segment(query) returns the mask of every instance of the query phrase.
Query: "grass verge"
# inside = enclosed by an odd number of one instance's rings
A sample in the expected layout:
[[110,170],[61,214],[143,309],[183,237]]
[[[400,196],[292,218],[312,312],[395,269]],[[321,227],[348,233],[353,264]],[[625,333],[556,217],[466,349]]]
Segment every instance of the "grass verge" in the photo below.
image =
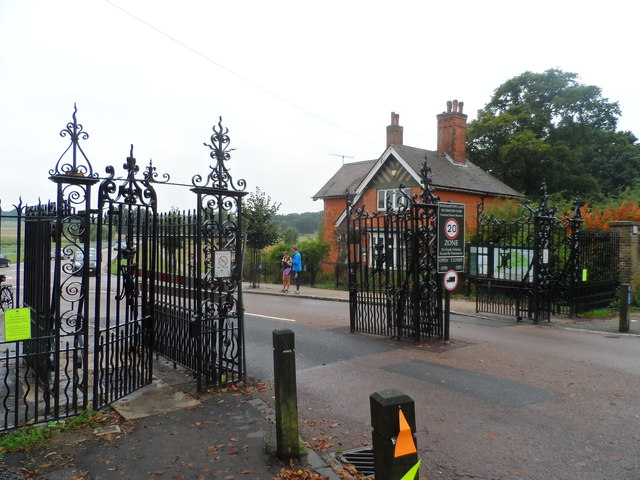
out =
[[0,436],[0,453],[23,451],[26,452],[40,447],[46,443],[51,437],[58,433],[69,430],[92,427],[93,428],[98,427],[100,417],[98,413],[91,410],[85,410],[79,415],[70,419],[54,421],[45,424],[25,426],[19,429],[12,431]]

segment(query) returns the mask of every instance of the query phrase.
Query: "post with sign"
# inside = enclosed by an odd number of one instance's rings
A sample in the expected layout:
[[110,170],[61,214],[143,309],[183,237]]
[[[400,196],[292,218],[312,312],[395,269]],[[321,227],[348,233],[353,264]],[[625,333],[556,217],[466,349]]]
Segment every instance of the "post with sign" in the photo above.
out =
[[442,281],[445,292],[444,317],[444,341],[448,343],[450,332],[450,292],[456,289],[458,282],[458,273],[464,271],[465,237],[465,204],[445,202],[438,205],[438,228],[437,257],[438,273],[442,274]]

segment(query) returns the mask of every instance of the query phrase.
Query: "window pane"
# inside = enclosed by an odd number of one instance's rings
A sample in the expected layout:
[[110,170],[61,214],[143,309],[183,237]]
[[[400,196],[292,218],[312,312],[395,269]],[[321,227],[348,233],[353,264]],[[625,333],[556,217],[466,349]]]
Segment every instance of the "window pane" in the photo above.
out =
[[378,190],[378,210],[385,210],[386,208],[386,190]]

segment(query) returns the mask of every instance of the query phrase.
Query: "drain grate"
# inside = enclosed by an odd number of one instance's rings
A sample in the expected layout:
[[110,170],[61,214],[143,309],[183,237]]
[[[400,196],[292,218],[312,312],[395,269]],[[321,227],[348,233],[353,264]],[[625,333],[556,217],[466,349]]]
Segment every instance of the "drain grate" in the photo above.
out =
[[341,462],[352,465],[356,470],[360,472],[368,478],[373,479],[374,477],[374,457],[372,447],[368,446],[369,447],[361,447],[344,451],[336,455]]

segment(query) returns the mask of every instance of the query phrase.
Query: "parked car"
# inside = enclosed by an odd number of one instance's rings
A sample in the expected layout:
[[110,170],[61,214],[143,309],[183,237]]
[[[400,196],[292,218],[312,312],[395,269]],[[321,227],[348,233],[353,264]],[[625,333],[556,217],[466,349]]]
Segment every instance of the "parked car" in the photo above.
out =
[[[82,275],[82,271],[84,266],[84,253],[80,251],[76,251],[72,256],[73,274],[74,275],[78,276]],[[89,254],[88,271],[89,275],[97,275],[97,253],[96,248],[89,248]]]
[[4,254],[0,254],[0,267],[10,267],[11,262],[10,261]]

